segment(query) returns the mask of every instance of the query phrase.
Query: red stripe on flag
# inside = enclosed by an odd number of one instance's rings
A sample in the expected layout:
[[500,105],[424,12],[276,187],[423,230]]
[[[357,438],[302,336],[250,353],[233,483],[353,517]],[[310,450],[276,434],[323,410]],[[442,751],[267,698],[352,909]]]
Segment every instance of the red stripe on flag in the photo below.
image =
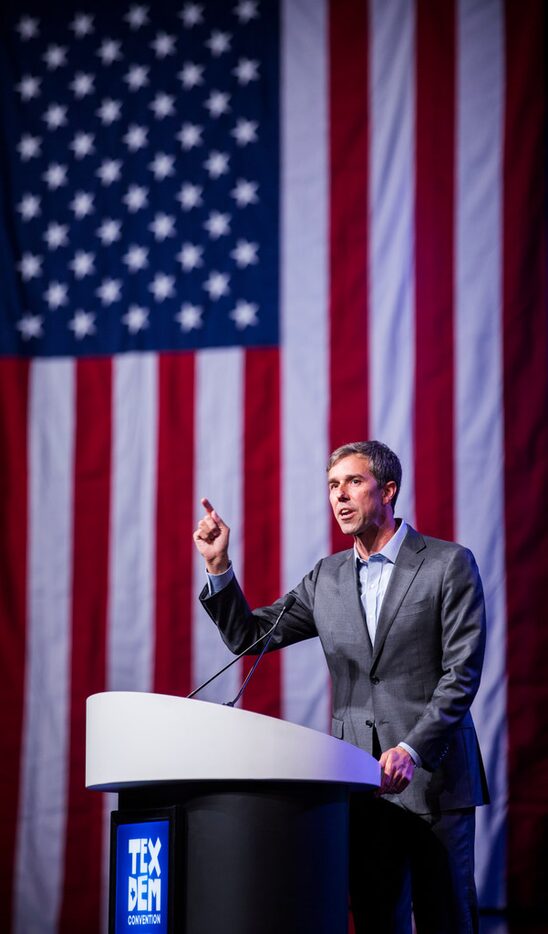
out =
[[[245,397],[243,471],[244,589],[250,605],[254,607],[268,605],[280,595],[281,500],[280,481],[281,456],[279,352],[273,349],[247,350],[245,357],[244,393]],[[276,652],[263,659],[257,677],[252,678],[244,696],[244,707],[277,717],[281,717],[281,702],[280,655]],[[244,676],[248,670],[254,659],[245,659]]]
[[421,531],[449,540],[453,538],[454,516],[454,422],[453,418],[454,338],[453,306],[454,284],[454,158],[455,135],[455,11],[453,2],[433,4],[426,0],[417,0],[416,137],[416,196],[415,219],[416,254],[416,317],[415,494],[417,523]]
[[27,602],[28,455],[27,440],[29,377],[29,363],[23,360],[2,360],[0,364],[0,483],[5,495],[0,498],[0,763],[0,799],[2,803],[0,830],[0,930],[11,930],[11,921],[14,861],[19,794],[21,742],[24,699]]
[[507,80],[504,168],[504,243],[503,284],[504,318],[505,495],[508,634],[507,639],[508,674],[509,790],[508,877],[509,904],[520,911],[534,905],[546,907],[546,867],[548,863],[546,816],[548,809],[548,749],[546,744],[548,700],[548,628],[546,624],[546,569],[548,554],[548,529],[543,505],[548,487],[548,349],[546,258],[546,135],[547,121],[545,63],[548,57],[544,0],[531,0],[527,3],[506,0],[506,46]]
[[191,664],[192,642],[191,624],[192,590],[194,463],[194,394],[195,354],[162,355],[159,362],[156,550],[156,634],[154,690],[161,693],[186,694],[191,688]]
[[100,930],[101,858],[102,852],[102,803],[100,796],[85,790],[85,704],[87,696],[105,689],[107,602],[109,575],[109,529],[111,474],[111,440],[112,368],[110,359],[79,361],[76,372],[75,446],[73,526],[72,634],[70,695],[70,742],[64,890],[58,931],[91,933]]
[[[330,144],[330,405],[329,437],[331,450],[346,442],[366,439],[368,434],[368,163],[369,110],[368,105],[368,36],[367,5],[359,0],[330,0],[330,84],[329,88]],[[348,541],[333,522],[332,535],[334,550],[348,547]]]

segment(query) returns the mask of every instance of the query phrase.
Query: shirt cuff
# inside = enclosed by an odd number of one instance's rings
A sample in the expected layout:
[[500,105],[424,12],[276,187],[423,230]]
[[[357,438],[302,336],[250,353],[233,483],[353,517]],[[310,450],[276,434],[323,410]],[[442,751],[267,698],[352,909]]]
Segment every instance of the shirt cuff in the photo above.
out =
[[232,565],[231,563],[227,570],[220,574],[211,574],[206,571],[209,593],[209,597],[221,591],[231,582],[234,577],[234,573]]
[[422,761],[420,755],[410,746],[406,742],[401,742],[397,744],[399,746],[409,753],[414,762],[416,767],[420,768],[422,765]]

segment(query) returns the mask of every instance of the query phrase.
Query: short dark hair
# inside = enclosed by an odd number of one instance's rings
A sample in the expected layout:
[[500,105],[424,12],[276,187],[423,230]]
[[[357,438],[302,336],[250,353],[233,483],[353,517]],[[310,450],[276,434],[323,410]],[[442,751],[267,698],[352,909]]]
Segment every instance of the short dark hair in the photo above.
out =
[[391,502],[392,509],[394,509],[401,485],[402,473],[402,468],[398,457],[386,444],[373,440],[362,442],[353,442],[342,445],[333,451],[330,456],[327,467],[327,473],[339,461],[347,456],[358,455],[368,459],[370,471],[378,482],[379,486],[383,487],[387,482],[392,481],[396,483],[396,492]]

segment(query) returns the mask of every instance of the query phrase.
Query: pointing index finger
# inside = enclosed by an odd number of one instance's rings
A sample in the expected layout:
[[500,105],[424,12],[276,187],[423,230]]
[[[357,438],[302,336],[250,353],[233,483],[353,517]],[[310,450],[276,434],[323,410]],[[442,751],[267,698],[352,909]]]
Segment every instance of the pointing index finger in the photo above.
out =
[[211,503],[207,498],[202,498],[201,502],[206,511],[211,517],[218,525],[224,525],[223,521]]

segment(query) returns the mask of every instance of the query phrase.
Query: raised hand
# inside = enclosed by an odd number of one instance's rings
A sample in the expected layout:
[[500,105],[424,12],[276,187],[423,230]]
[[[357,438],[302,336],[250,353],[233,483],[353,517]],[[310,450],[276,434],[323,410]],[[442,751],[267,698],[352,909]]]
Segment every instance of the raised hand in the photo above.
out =
[[200,520],[193,535],[193,539],[197,549],[204,558],[208,573],[219,574],[227,570],[229,565],[228,549],[230,530],[207,498],[202,498],[201,502],[205,511],[204,516]]

